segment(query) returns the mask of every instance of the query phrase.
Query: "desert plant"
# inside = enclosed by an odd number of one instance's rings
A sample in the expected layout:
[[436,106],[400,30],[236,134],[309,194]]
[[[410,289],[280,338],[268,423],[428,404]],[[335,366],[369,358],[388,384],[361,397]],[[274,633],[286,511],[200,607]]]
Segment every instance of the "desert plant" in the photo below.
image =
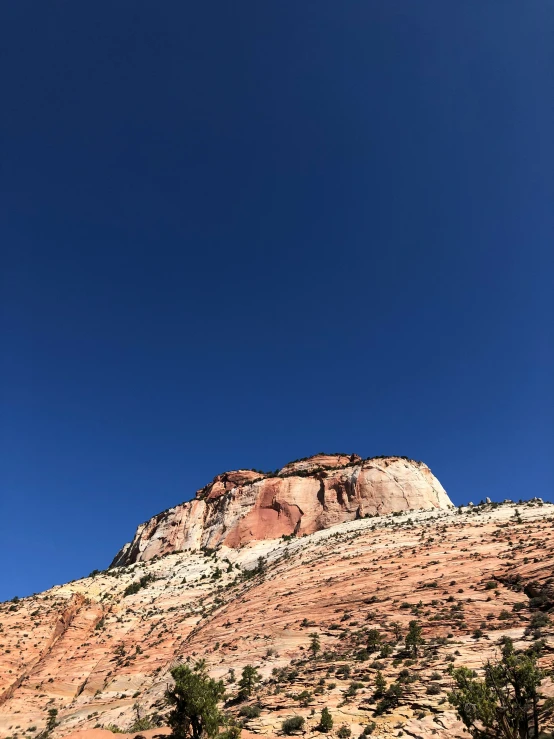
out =
[[380,715],[390,709],[397,707],[403,694],[403,689],[401,684],[397,682],[393,682],[389,687],[377,705],[375,712],[376,715]]
[[252,719],[260,717],[260,707],[257,705],[246,705],[241,707],[239,711],[239,715],[244,717],[248,719]]
[[383,645],[382,643],[379,653],[379,658],[382,659],[386,658],[391,656],[394,650],[392,645],[388,643],[384,643]]
[[309,648],[313,658],[315,659],[317,655],[321,649],[320,639],[318,634],[314,632],[310,634],[310,644]]
[[527,739],[531,736],[539,738],[538,690],[543,674],[536,664],[536,655],[515,652],[512,641],[506,638],[503,646],[501,660],[495,663],[487,662],[484,671],[484,680],[478,678],[474,671],[465,667],[450,670],[455,683],[455,688],[448,696],[449,701],[457,710],[458,715],[473,736],[479,739],[483,737],[500,737],[504,739]]
[[129,728],[128,731],[132,733],[144,731],[151,729],[153,727],[152,723],[148,717],[141,715],[140,706],[137,701],[133,706],[135,713],[135,719]]
[[375,681],[375,695],[378,697],[382,696],[385,692],[387,686],[386,681],[381,671],[379,669],[376,674]]
[[367,649],[370,653],[376,651],[378,647],[382,640],[381,632],[377,629],[370,629],[367,633]]
[[394,634],[395,640],[398,641],[400,640],[402,633],[402,628],[400,623],[396,621],[392,621],[389,627],[393,630]]
[[303,690],[296,696],[296,700],[298,700],[301,706],[306,707],[314,701],[311,691]]
[[326,733],[332,729],[333,725],[333,720],[332,716],[327,707],[325,707],[322,711],[319,724],[317,728],[322,732]]
[[48,710],[48,716],[45,728],[38,736],[38,739],[48,739],[51,732],[55,729],[58,724],[57,717],[58,713],[58,709],[52,708]]
[[544,613],[538,613],[533,615],[530,622],[530,626],[532,629],[536,629],[548,626],[550,622],[549,617]]
[[409,631],[405,638],[405,643],[407,648],[411,653],[414,658],[418,658],[419,648],[424,642],[424,641],[421,635],[421,627],[416,619],[409,622]]
[[301,730],[304,726],[305,720],[302,716],[293,716],[283,721],[281,726],[282,730],[286,735],[290,735],[297,731]]
[[232,717],[228,717],[225,730],[217,735],[217,739],[240,739],[242,729],[239,723]]
[[246,665],[243,669],[240,681],[239,682],[239,694],[241,698],[249,697],[261,679],[257,669],[251,665]]
[[194,668],[184,665],[178,665],[171,670],[171,674],[175,682],[174,686],[167,689],[165,696],[167,704],[172,707],[168,717],[168,723],[172,730],[172,735],[178,739],[201,739],[205,737],[210,739],[218,734],[220,726],[224,724],[224,718],[218,707],[218,703],[223,697],[225,690],[223,682],[213,680],[208,676],[202,663],[197,663]]

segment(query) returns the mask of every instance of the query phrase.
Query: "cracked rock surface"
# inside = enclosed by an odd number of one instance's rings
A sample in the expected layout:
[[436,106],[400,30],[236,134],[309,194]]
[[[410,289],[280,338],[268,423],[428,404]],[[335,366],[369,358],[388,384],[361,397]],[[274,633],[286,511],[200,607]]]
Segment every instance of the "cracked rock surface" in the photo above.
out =
[[[510,635],[517,648],[527,648],[537,639],[537,630],[529,627],[536,615],[550,613],[554,562],[554,505],[532,502],[521,505],[486,505],[458,510],[436,508],[347,521],[303,536],[252,540],[237,548],[223,544],[215,551],[180,551],[114,568],[0,607],[0,737],[28,738],[44,729],[49,709],[57,708],[60,723],[53,732],[53,739],[84,731],[80,739],[106,739],[105,728],[111,725],[129,734],[137,712],[164,727],[163,696],[173,664],[205,658],[210,675],[225,680],[229,697],[236,697],[241,670],[247,663],[257,667],[263,680],[247,704],[258,703],[260,716],[245,720],[244,738],[281,736],[281,721],[296,714],[305,717],[304,735],[322,736],[315,731],[323,707],[328,707],[334,719],[333,737],[343,723],[356,739],[370,722],[377,724],[372,736],[463,737],[462,727],[447,700],[450,664],[481,670],[485,661],[498,655],[500,638]],[[403,691],[398,704],[378,716],[374,682],[379,669],[388,685],[400,681]],[[404,639],[410,620],[419,620],[425,641],[416,660],[406,653]],[[549,622],[539,628],[544,647],[539,663],[548,671],[554,666],[554,633]],[[385,657],[368,645],[368,634],[375,629],[388,646]],[[317,632],[321,647],[314,659],[310,652],[310,636]],[[550,677],[540,686],[545,697],[554,695]],[[237,715],[242,705],[230,703],[227,710]],[[544,730],[553,729],[546,719]]]
[[240,470],[219,475],[208,485],[197,492],[195,499],[160,513],[138,527],[132,542],[125,545],[115,557],[113,564],[126,565],[176,551],[225,546],[237,548],[254,541],[289,535],[310,534],[337,524],[373,515],[420,509],[446,509],[452,505],[442,486],[424,463],[400,457],[382,457],[363,460],[358,455],[317,455],[288,464],[276,473],[266,474],[248,470]]

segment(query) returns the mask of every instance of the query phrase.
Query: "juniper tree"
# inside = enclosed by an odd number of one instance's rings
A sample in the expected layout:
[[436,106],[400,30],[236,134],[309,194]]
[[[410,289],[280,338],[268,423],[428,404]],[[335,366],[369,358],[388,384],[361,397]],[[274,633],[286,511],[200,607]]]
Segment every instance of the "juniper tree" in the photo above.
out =
[[333,720],[332,716],[327,707],[324,707],[321,714],[320,722],[317,728],[321,731],[326,733],[332,729],[333,725]]
[[458,715],[475,739],[483,739],[491,737],[500,737],[504,739],[536,739],[540,734],[538,705],[539,695],[538,690],[543,674],[536,664],[537,655],[533,653],[515,652],[512,640],[507,639],[503,647],[501,660],[495,663],[488,661],[484,669],[484,679],[479,679],[474,671],[465,667],[450,670],[455,683],[455,688],[448,696],[449,701],[457,710]]
[[375,711],[375,715],[380,715],[390,709],[395,708],[398,706],[403,694],[403,686],[397,682],[393,682],[388,688],[376,707]]
[[413,620],[409,622],[409,631],[405,638],[405,643],[407,648],[411,653],[414,658],[418,658],[419,646],[423,644],[424,641],[421,635],[421,626],[417,620]]
[[150,720],[147,716],[141,716],[140,704],[136,701],[133,705],[133,709],[135,713],[135,719],[129,728],[129,732],[138,732],[148,730],[152,728],[152,724]]
[[173,707],[168,716],[168,723],[172,730],[172,735],[178,739],[210,739],[218,734],[220,726],[224,724],[225,719],[218,707],[218,703],[223,697],[225,690],[223,682],[214,680],[207,675],[203,664],[198,663],[192,668],[187,665],[178,665],[171,670],[171,674],[175,682],[174,686],[167,689],[165,696],[167,704]]
[[401,624],[396,621],[392,621],[390,625],[391,629],[393,630],[396,641],[399,641],[401,637],[402,633],[401,628]]
[[46,727],[47,732],[53,731],[58,724],[57,717],[58,713],[58,709],[54,708],[48,709],[48,717]]
[[375,652],[382,640],[381,632],[377,629],[370,629],[367,633],[367,648],[369,652]]
[[376,674],[375,681],[375,694],[378,698],[383,695],[385,691],[387,686],[386,681],[381,671],[379,669]]
[[312,654],[312,658],[313,656],[314,660],[321,649],[320,639],[318,634],[314,632],[310,634],[310,644],[309,648]]
[[55,729],[59,722],[57,721],[58,709],[54,708],[48,709],[48,717],[45,728],[38,736],[37,739],[48,739],[51,732]]
[[243,669],[239,683],[239,693],[240,697],[249,697],[252,693],[256,686],[261,681],[261,677],[258,672],[257,668],[251,665],[246,665]]

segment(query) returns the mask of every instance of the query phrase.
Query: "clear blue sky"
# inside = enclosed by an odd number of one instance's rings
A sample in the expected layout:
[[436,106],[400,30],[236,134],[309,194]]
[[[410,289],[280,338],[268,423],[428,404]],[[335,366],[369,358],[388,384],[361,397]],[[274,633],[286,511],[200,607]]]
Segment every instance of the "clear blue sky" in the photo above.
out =
[[321,450],[410,456],[427,462],[455,501],[550,496],[553,482],[554,7],[551,2],[409,0],[205,3],[96,0],[92,3],[7,0],[0,6],[0,169],[1,321],[0,598],[24,595],[105,567],[139,522],[191,495],[218,472],[239,467],[273,468]]

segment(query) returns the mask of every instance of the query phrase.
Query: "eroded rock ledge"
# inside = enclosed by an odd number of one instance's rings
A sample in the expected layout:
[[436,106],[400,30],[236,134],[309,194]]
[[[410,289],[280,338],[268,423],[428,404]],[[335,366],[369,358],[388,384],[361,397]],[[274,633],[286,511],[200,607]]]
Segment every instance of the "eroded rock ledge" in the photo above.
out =
[[132,541],[123,547],[112,562],[112,566],[120,566],[181,550],[214,549],[221,545],[238,548],[252,541],[278,538],[284,535],[298,535],[309,534],[336,524],[378,514],[415,510],[446,509],[452,505],[443,487],[424,463],[396,456],[363,459],[357,455],[320,454],[290,463],[274,473],[264,473],[252,470],[229,471],[215,477],[213,481],[197,492],[194,499],[162,512],[139,526]]

